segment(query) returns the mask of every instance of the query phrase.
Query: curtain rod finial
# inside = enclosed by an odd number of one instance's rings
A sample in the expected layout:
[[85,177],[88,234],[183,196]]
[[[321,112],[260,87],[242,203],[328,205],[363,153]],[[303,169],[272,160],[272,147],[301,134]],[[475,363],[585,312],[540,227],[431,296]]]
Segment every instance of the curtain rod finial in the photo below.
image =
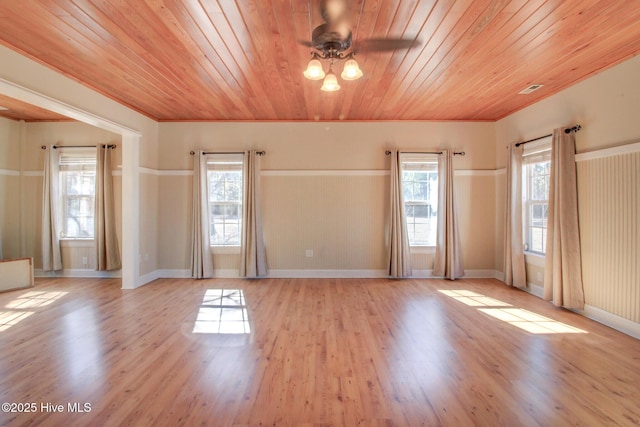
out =
[[574,126],[569,128],[565,129],[565,133],[568,134],[572,132],[577,132],[581,130],[581,125],[578,124]]

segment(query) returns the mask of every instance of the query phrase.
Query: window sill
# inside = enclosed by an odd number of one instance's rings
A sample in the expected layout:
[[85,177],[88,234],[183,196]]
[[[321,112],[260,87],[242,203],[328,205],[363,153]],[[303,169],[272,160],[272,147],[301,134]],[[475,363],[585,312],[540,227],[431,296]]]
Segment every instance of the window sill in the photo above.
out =
[[64,238],[60,240],[61,247],[82,248],[82,247],[87,248],[95,248],[95,239],[76,239]]
[[211,252],[214,254],[240,254],[240,246],[210,246]]
[[525,258],[525,263],[534,265],[540,267],[544,267],[545,265],[545,256],[546,255],[537,253],[529,252],[524,252]]

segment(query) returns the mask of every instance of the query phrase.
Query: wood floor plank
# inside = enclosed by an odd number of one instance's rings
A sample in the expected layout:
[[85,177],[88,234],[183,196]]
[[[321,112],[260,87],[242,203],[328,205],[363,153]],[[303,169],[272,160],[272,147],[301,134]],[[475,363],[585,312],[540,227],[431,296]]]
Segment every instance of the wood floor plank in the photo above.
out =
[[[38,279],[34,288],[0,294],[0,401],[17,404],[0,414],[0,425],[90,426],[97,425],[332,426],[461,426],[640,425],[640,341],[493,280],[458,280],[315,279],[213,280],[162,279],[133,291],[122,291],[119,279]],[[243,291],[245,307],[230,297],[215,306],[217,289]],[[250,333],[219,334],[231,324],[218,322],[225,318],[238,328],[246,311]],[[35,404],[35,412],[18,412],[18,404]],[[90,411],[73,412],[85,404]],[[551,334],[553,328],[565,331]]]

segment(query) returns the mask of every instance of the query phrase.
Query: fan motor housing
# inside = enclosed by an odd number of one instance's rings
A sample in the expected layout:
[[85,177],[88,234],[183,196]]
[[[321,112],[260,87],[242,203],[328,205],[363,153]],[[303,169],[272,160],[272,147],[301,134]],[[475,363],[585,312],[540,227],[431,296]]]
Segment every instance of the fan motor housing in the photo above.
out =
[[344,34],[336,28],[332,28],[329,24],[325,23],[315,28],[312,33],[312,44],[314,48],[323,53],[332,52],[341,53],[346,51],[352,47],[352,33],[349,29],[345,38]]

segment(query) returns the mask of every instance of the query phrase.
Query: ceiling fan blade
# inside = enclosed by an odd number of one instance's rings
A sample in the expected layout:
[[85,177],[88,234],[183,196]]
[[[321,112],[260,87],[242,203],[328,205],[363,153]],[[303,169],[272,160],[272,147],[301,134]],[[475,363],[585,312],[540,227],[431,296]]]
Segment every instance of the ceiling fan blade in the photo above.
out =
[[379,38],[377,39],[366,39],[357,41],[354,43],[355,49],[359,52],[376,52],[391,51],[401,49],[407,49],[418,46],[422,43],[417,39],[405,39],[383,38]]
[[334,23],[345,19],[347,11],[347,4],[346,0],[322,0],[320,3],[320,12],[322,17],[325,22],[330,23]]
[[304,46],[309,47],[313,47],[313,43],[311,41],[303,40],[297,40],[297,43]]

